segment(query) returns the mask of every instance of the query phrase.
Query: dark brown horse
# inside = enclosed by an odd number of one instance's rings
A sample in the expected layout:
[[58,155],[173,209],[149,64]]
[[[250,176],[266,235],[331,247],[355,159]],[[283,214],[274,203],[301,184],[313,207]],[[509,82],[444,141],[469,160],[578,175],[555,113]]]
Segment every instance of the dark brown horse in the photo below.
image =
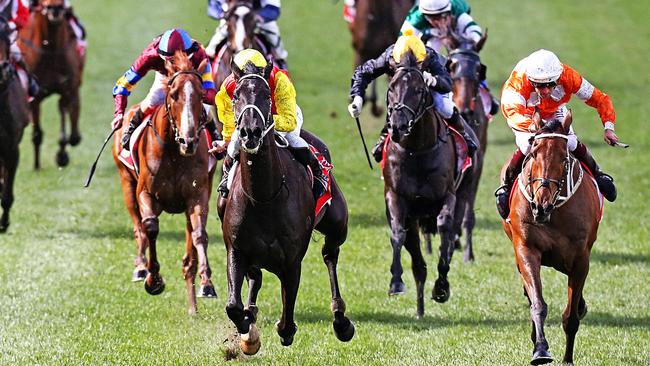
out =
[[[79,122],[80,104],[79,89],[81,84],[84,59],[78,52],[75,36],[66,19],[64,4],[64,0],[40,0],[41,11],[31,13],[29,23],[19,34],[20,46],[29,69],[38,79],[41,89],[39,93],[31,103],[34,126],[32,136],[35,152],[34,159],[34,169],[40,169],[40,148],[43,133],[40,124],[40,103],[51,94],[60,94],[59,104],[60,122],[59,149],[56,155],[57,165],[61,167],[66,166],[69,162],[69,157],[66,151],[66,145],[76,146],[81,140],[78,122]],[[69,136],[66,131],[66,115],[69,115],[71,125]]]
[[[220,198],[219,211],[228,258],[228,299],[226,310],[241,336],[241,348],[245,354],[255,354],[260,348],[260,339],[256,324],[257,311],[256,300],[262,281],[262,268],[275,274],[281,280],[283,309],[281,318],[276,326],[283,345],[288,346],[292,344],[297,327],[294,321],[294,310],[301,274],[301,262],[307,250],[314,227],[326,237],[321,253],[329,273],[332,297],[331,307],[334,317],[333,326],[337,339],[348,342],[354,335],[354,325],[345,315],[346,307],[339,290],[337,271],[339,248],[344,242],[347,236],[348,213],[346,201],[333,176],[331,180],[332,202],[315,217],[315,201],[311,190],[310,177],[305,167],[296,161],[288,150],[276,146],[271,108],[271,93],[268,82],[272,65],[261,71],[248,63],[243,73],[236,71],[237,86],[234,92],[234,111],[240,135],[240,162],[237,167],[233,167],[233,180],[231,192],[227,199]],[[303,131],[303,137],[315,146],[331,161],[326,145],[312,135]],[[241,293],[244,276],[248,277],[249,291],[247,304],[244,308],[241,298]]]
[[556,121],[545,126],[541,124],[538,113],[534,119],[538,130],[511,198],[511,209],[508,219],[502,221],[503,227],[513,244],[517,267],[524,283],[525,293],[529,299],[532,322],[531,340],[534,344],[532,364],[541,364],[553,362],[544,332],[544,322],[547,315],[547,306],[543,298],[540,270],[541,265],[552,267],[568,276],[568,303],[561,319],[566,336],[566,347],[563,362],[572,364],[575,338],[582,317],[586,314],[587,308],[583,296],[583,289],[588,272],[591,248],[597,236],[600,214],[599,199],[597,187],[574,157],[570,155],[567,146],[567,134],[571,121],[570,113],[562,124]]
[[[190,314],[196,313],[196,297],[194,285],[198,265],[201,282],[199,297],[215,297],[216,293],[210,279],[211,273],[207,256],[208,239],[206,228],[208,209],[214,170],[208,171],[208,147],[202,131],[205,123],[203,115],[201,75],[207,66],[207,60],[195,71],[186,55],[180,51],[166,65],[169,75],[165,103],[156,110],[144,130],[136,150],[139,175],[124,165],[118,158],[121,148],[121,136],[129,123],[123,124],[122,129],[116,133],[113,149],[113,155],[119,171],[126,205],[133,222],[138,251],[135,263],[134,280],[141,280],[146,275],[145,290],[152,295],[160,294],[164,289],[165,284],[159,272],[160,268],[156,252],[156,239],[159,232],[159,215],[164,211],[170,213],[186,213],[186,253],[183,259],[183,272],[187,287]],[[123,121],[129,121],[134,109],[133,107]],[[149,247],[149,262],[144,254]]]
[[415,58],[412,53],[408,53],[400,63],[389,85],[388,94],[388,122],[391,136],[383,170],[385,189],[386,214],[391,230],[391,242],[393,250],[392,275],[389,291],[390,295],[401,294],[406,290],[402,278],[401,249],[404,245],[411,255],[417,294],[417,316],[422,317],[424,313],[424,288],[427,272],[420,246],[419,227],[427,233],[438,233],[441,239],[437,278],[432,294],[434,301],[446,302],[451,294],[447,277],[454,248],[454,239],[461,226],[462,210],[468,200],[467,187],[471,177],[471,170],[456,190],[455,177],[457,159],[454,144],[443,119],[433,108],[433,98]]
[[[397,40],[402,24],[409,10],[413,6],[414,0],[356,0],[356,15],[353,22],[348,25],[352,36],[352,45],[355,51],[355,68],[366,61],[377,57]],[[371,103],[373,115],[378,116],[383,115],[383,110],[377,106],[377,93],[376,84],[373,82],[371,86],[371,90],[367,100]]]
[[19,161],[19,146],[24,129],[29,122],[29,113],[26,93],[19,80],[15,67],[9,59],[10,47],[10,41],[9,36],[12,31],[9,27],[6,20],[0,17],[0,200],[2,208],[2,214],[0,218],[0,233],[5,232],[10,224],[9,215],[14,199],[13,189],[15,176]]

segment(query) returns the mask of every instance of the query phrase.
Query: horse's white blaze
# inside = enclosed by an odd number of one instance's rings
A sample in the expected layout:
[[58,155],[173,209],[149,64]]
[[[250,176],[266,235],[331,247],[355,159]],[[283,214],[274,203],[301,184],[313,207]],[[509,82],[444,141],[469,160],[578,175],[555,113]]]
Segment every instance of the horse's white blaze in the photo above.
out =
[[238,51],[244,49],[244,41],[246,37],[246,32],[245,27],[243,22],[245,15],[251,11],[248,7],[240,6],[234,11],[237,16],[236,28],[235,37],[235,45]]
[[193,136],[193,129],[195,125],[195,117],[190,107],[191,105],[192,96],[194,91],[191,81],[187,81],[184,86],[185,101],[181,115],[181,124],[180,128],[182,135],[189,137]]

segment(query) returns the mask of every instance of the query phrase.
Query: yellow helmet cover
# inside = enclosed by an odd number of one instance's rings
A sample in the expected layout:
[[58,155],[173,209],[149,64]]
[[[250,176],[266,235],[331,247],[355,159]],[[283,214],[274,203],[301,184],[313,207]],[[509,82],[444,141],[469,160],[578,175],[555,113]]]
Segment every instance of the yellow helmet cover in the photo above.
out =
[[256,66],[256,67],[263,68],[267,66],[267,62],[264,56],[258,51],[254,49],[244,49],[236,54],[233,61],[237,66],[241,70],[243,70],[244,66],[249,62]]
[[395,61],[399,63],[403,55],[410,51],[415,55],[417,62],[422,62],[425,58],[427,54],[425,45],[418,36],[410,34],[400,36],[395,44],[392,55]]

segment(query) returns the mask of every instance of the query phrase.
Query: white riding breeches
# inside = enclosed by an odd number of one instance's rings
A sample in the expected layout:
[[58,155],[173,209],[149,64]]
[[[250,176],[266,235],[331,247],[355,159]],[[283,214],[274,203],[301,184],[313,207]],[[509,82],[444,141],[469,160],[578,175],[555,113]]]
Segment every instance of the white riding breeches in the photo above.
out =
[[[516,140],[516,144],[520,150],[524,154],[528,154],[530,150],[531,146],[531,138],[536,134],[528,132],[519,131],[512,129]],[[567,137],[568,137],[567,142],[569,151],[573,151],[576,149],[578,140],[575,134],[572,126],[571,125]],[[567,105],[563,105],[558,108],[553,118],[548,120],[544,120],[545,123],[555,120],[563,120],[568,110]]]
[[454,104],[451,98],[451,93],[441,94],[437,92],[432,92],[434,103],[434,108],[440,113],[443,118],[448,119],[452,116],[454,109]]
[[156,71],[154,81],[148,93],[145,97],[140,104],[140,110],[145,113],[149,112],[153,109],[163,104],[165,99],[164,83],[163,82],[166,77],[162,74]]

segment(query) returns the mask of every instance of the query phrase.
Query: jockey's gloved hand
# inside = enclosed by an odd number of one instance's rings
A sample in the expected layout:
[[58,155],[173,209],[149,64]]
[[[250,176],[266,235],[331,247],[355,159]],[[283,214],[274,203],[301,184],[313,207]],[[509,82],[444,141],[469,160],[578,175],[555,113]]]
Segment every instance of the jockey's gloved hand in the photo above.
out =
[[363,104],[363,99],[362,97],[357,95],[356,97],[355,95],[351,103],[349,104],[348,109],[349,112],[353,119],[354,118],[358,118],[361,112],[361,111]]
[[122,125],[123,118],[123,114],[121,113],[116,113],[111,123],[111,128],[114,130],[118,128]]
[[423,77],[426,84],[430,87],[434,87],[437,83],[437,78],[430,73],[426,71],[423,72]]
[[615,133],[613,129],[607,128],[604,131],[604,139],[607,144],[612,146],[616,144],[619,140],[618,136]]

